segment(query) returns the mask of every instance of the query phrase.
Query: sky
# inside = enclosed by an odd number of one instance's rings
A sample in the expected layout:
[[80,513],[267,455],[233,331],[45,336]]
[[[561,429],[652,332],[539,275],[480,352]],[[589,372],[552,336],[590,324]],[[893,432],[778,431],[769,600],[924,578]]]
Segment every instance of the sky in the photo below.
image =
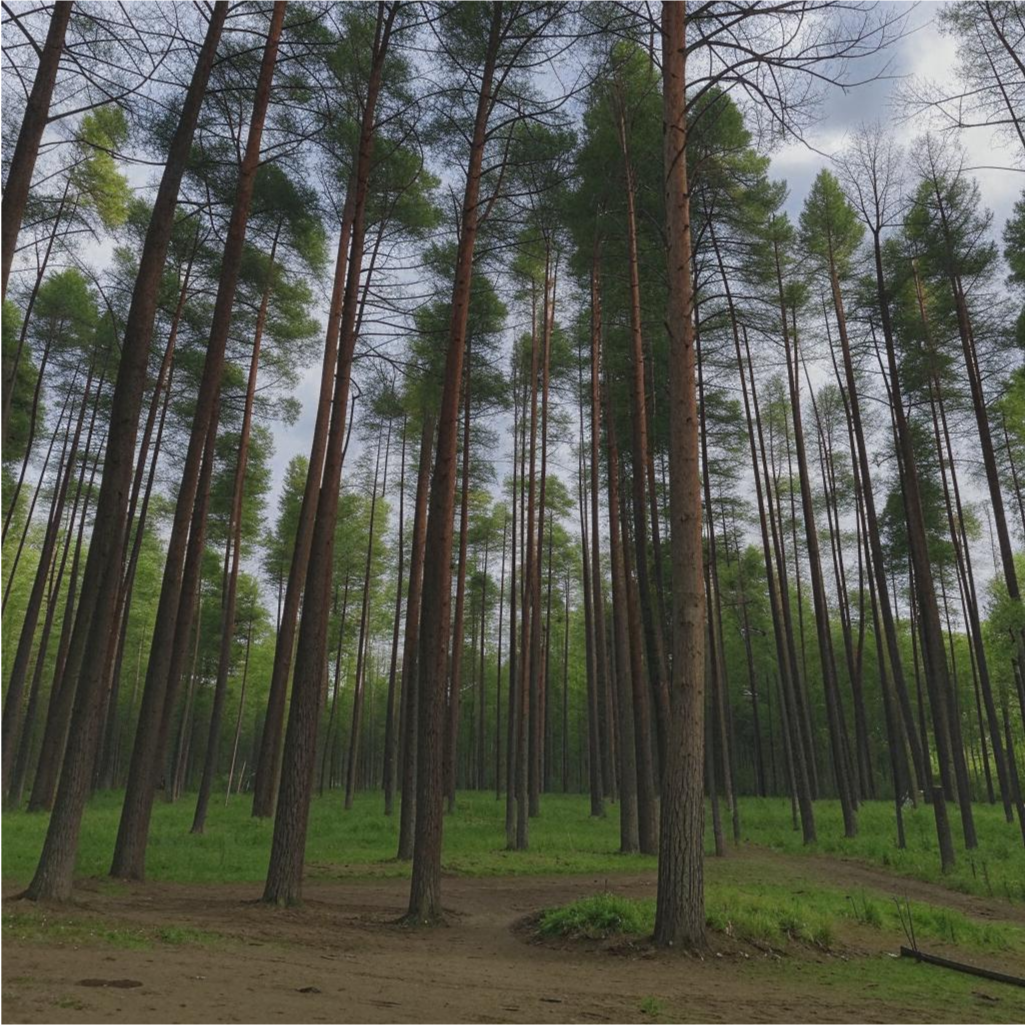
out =
[[[846,92],[832,88],[824,98],[817,124],[806,135],[806,144],[797,141],[782,147],[772,155],[772,177],[786,179],[790,187],[787,210],[795,221],[816,174],[829,164],[829,155],[839,153],[850,133],[862,124],[880,121],[893,124],[898,115],[897,98],[904,76],[941,82],[952,81],[956,49],[954,40],[940,33],[935,17],[943,4],[935,2],[913,3],[883,2],[879,8],[908,12],[906,33],[873,68],[859,67],[857,75],[866,78],[888,64],[888,76]],[[981,165],[1013,165],[1013,153],[986,129],[975,129],[961,133],[961,142],[969,150],[969,165],[975,167],[985,204],[994,212],[994,231],[999,234],[1015,200],[1025,188],[1025,172],[989,169]],[[273,517],[277,491],[291,457],[308,453],[320,376],[320,363],[308,368],[295,394],[303,404],[302,414],[296,423],[275,428],[276,450],[273,462],[275,492],[268,510]],[[909,145],[922,130],[922,124],[897,120],[895,131],[900,142]],[[351,469],[358,445],[354,435],[346,465]]]

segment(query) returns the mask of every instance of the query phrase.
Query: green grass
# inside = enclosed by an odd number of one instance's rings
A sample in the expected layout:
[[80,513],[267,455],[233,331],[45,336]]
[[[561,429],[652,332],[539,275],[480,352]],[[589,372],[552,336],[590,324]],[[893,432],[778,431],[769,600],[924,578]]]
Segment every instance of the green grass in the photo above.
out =
[[754,976],[778,982],[784,974],[801,993],[814,999],[815,990],[826,991],[833,999],[846,997],[852,1006],[864,1007],[867,1000],[878,998],[881,1006],[871,1020],[892,1021],[1018,1023],[1025,1021],[1025,1000],[1018,988],[898,958],[883,956],[844,959],[832,957],[780,961],[751,959],[744,965]]
[[[896,849],[892,806],[886,802],[866,802],[859,811],[859,836],[845,841],[838,803],[824,800],[815,803],[819,842],[806,847],[792,827],[788,800],[742,798],[740,812],[744,841],[796,855],[817,854],[857,859],[909,877],[940,883],[955,890],[1025,902],[1025,856],[1017,826],[1005,824],[1000,807],[975,806],[980,843],[975,853],[959,849],[957,869],[945,876],[940,873],[931,807],[906,812],[907,850]],[[610,804],[605,819],[591,819],[586,795],[544,795],[541,815],[530,823],[530,851],[505,851],[504,804],[486,792],[460,793],[456,812],[446,817],[444,859],[445,871],[468,876],[531,874],[604,874],[655,869],[654,857],[618,854],[618,809]],[[233,797],[229,807],[215,801],[204,836],[189,834],[195,800],[189,796],[172,805],[158,799],[154,811],[147,861],[148,878],[158,881],[259,883],[265,878],[273,821],[252,819],[248,796]],[[339,792],[313,800],[306,858],[309,878],[403,877],[409,874],[409,865],[394,861],[399,817],[385,818],[379,794],[358,795],[354,809],[344,812]],[[89,804],[83,823],[77,870],[80,876],[104,877],[109,867],[123,795],[119,792],[98,794]],[[3,878],[11,884],[29,882],[45,835],[47,816],[16,811],[3,813]]]
[[859,832],[857,838],[844,839],[841,812],[837,801],[819,801],[814,805],[818,840],[812,845],[803,845],[801,833],[792,828],[789,800],[744,798],[739,801],[743,835],[746,840],[792,854],[819,854],[854,859],[885,868],[900,875],[940,884],[956,891],[1025,903],[1025,852],[1018,823],[1006,823],[1001,806],[975,804],[973,808],[979,843],[974,851],[965,850],[960,840],[960,819],[955,805],[948,806],[957,855],[957,866],[946,874],[941,873],[933,809],[926,805],[904,810],[906,849],[897,848],[894,810],[891,801],[864,802],[858,812]]
[[[505,851],[504,804],[488,793],[460,793],[456,813],[445,817],[445,870],[467,876],[594,873],[655,869],[655,857],[618,854],[618,819],[613,808],[605,819],[590,819],[586,796],[545,795],[540,817],[531,821],[529,852]],[[227,808],[218,800],[211,809],[205,834],[197,836],[189,834],[194,808],[192,796],[171,805],[158,799],[154,809],[147,859],[147,877],[153,881],[204,882],[262,882],[266,875],[273,821],[252,819],[249,797],[234,797]],[[384,817],[382,799],[376,794],[358,795],[352,811],[344,811],[340,792],[313,799],[306,857],[309,878],[405,877],[410,865],[395,861],[398,835],[398,815]],[[83,821],[77,871],[80,876],[104,876],[108,871],[120,813],[122,792],[100,793],[90,801]],[[27,883],[33,873],[46,831],[47,816],[14,811],[3,813],[3,875],[5,882]]]
[[10,912],[2,915],[2,932],[4,940],[65,946],[88,946],[99,944],[125,949],[149,949],[160,943],[176,946],[215,943],[222,939],[218,934],[186,927],[163,927],[155,930],[124,925],[108,925],[95,920],[26,912]]
[[[904,939],[896,904],[878,892],[862,891],[851,894],[835,887],[802,885],[787,877],[771,884],[749,881],[742,884],[720,880],[713,871],[706,885],[706,921],[711,930],[735,939],[778,947],[796,943],[828,950],[843,943],[837,936],[848,926],[856,924],[872,928],[893,941],[895,948]],[[542,912],[538,926],[539,935],[599,939],[616,935],[649,936],[654,928],[655,904],[653,899],[632,900],[608,891]],[[913,901],[910,905],[917,940],[924,943],[935,942],[986,952],[1025,954],[1025,929],[1008,923],[976,920],[952,909]]]

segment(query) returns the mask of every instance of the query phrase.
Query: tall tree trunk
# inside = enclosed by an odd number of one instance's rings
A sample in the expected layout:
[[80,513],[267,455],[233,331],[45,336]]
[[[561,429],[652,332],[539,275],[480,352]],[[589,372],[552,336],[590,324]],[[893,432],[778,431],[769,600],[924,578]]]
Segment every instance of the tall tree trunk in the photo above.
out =
[[300,900],[309,811],[315,764],[315,754],[327,641],[328,611],[348,393],[356,335],[356,327],[365,236],[366,209],[375,135],[375,113],[386,53],[397,6],[379,6],[372,60],[358,148],[351,251],[339,339],[339,352],[333,408],[324,459],[323,476],[312,533],[294,673],[293,690],[283,756],[281,795],[276,811],[270,861],[263,899],[273,904],[292,904]]
[[799,386],[798,336],[795,329],[792,336],[788,326],[787,309],[778,247],[774,246],[774,253],[787,372],[795,446],[797,454],[803,517],[812,585],[816,627],[835,777],[846,838],[857,836],[857,823],[852,783],[848,770],[845,724],[837,680],[828,603],[823,575],[811,483],[804,437]]
[[[207,497],[197,491],[208,437],[217,433],[226,348],[233,316],[237,286],[241,270],[248,219],[259,162],[263,130],[270,99],[285,6],[282,0],[276,0],[257,80],[245,151],[240,165],[203,368],[167,553],[127,790],[110,874],[118,878],[143,879],[145,874],[145,854],[155,782],[165,763],[167,730],[161,728],[166,709],[174,707],[181,677],[169,678],[173,647],[186,644],[187,633],[177,631],[179,604],[192,600],[192,593],[183,589],[183,570],[192,523],[197,521],[196,513],[207,504]],[[205,508],[198,518],[198,531],[205,531]]]
[[[379,436],[373,482],[367,547],[364,570],[364,581],[357,653],[357,662],[353,698],[350,740],[348,754],[344,808],[352,809],[354,795],[357,785],[357,769],[359,756],[364,696],[363,680],[366,667],[369,623],[370,594],[372,585],[373,546],[375,534],[375,518],[377,499],[378,474],[381,458],[381,445]],[[391,435],[389,426],[385,446],[383,492],[386,488]]]
[[399,860],[411,860],[413,853],[415,828],[418,751],[419,670],[418,665],[420,614],[422,599],[427,520],[427,508],[431,469],[431,453],[434,439],[436,418],[433,412],[424,416],[419,453],[412,536],[401,677],[401,715],[402,739],[401,798],[399,843],[397,856]]
[[[27,99],[25,111],[12,156],[2,200],[2,229],[0,235],[2,246],[2,298],[6,298],[8,281],[36,161],[44,132],[49,119],[49,109],[73,4],[67,0],[57,0],[52,11],[46,39],[41,50],[33,85]],[[11,382],[5,379],[4,387],[5,393]]]
[[509,650],[507,733],[505,774],[506,780],[506,800],[505,815],[506,849],[515,849],[515,831],[516,805],[514,780],[518,698],[519,690],[516,634],[517,628],[517,606],[519,595],[517,580],[517,524],[522,522],[522,517],[518,515],[519,494],[522,478],[522,465],[517,452],[520,442],[519,364],[514,355],[512,374],[513,410],[512,492],[511,496],[512,514],[511,539]]
[[495,766],[495,779],[496,801],[501,799],[502,773],[502,655],[503,622],[505,599],[505,582],[508,512],[503,520],[502,561],[500,578],[499,613],[497,641],[498,645],[496,659],[496,691]]
[[643,667],[643,657],[634,587],[630,572],[628,540],[625,533],[625,499],[620,490],[619,454],[606,377],[603,383],[603,402],[605,411],[610,555],[612,569],[614,646],[619,717],[621,849],[656,855],[658,848],[658,801],[656,788],[648,686]]
[[[219,755],[221,726],[226,698],[235,636],[238,581],[241,559],[243,506],[253,412],[258,374],[262,339],[272,286],[277,245],[281,228],[280,221],[270,249],[266,280],[255,325],[253,349],[249,368],[227,531],[230,565],[226,559],[226,578],[222,598],[217,674],[204,765],[191,833],[203,833]],[[187,644],[187,635],[179,639]]]
[[91,367],[80,402],[73,438],[65,458],[59,466],[42,546],[39,553],[35,576],[26,607],[14,659],[11,666],[2,719],[2,745],[3,792],[7,793],[16,750],[17,731],[21,720],[23,695],[39,616],[46,593],[47,583],[59,536],[65,502],[77,459],[85,417],[92,397],[94,413],[89,430],[90,442],[95,421],[95,410],[102,392],[105,374],[101,376],[95,395],[91,396],[94,371]]
[[446,356],[443,392],[438,420],[437,452],[431,487],[424,566],[423,613],[419,639],[420,686],[416,829],[409,910],[410,921],[433,922],[441,915],[441,855],[443,820],[443,747],[444,693],[448,672],[448,645],[450,621],[451,562],[460,382],[465,349],[474,252],[479,220],[479,199],[488,119],[493,101],[492,88],[502,32],[503,8],[495,3],[492,14],[470,150],[453,289],[449,345]]
[[630,327],[632,368],[631,409],[631,464],[633,531],[637,580],[647,656],[647,667],[653,693],[659,746],[659,764],[665,772],[669,698],[668,670],[665,639],[661,622],[654,612],[649,574],[647,507],[645,489],[649,448],[648,416],[646,406],[645,372],[635,202],[635,183],[622,100],[620,96],[617,105],[617,130],[626,172],[627,249],[630,297]]
[[350,185],[343,209],[328,318],[317,410],[306,479],[283,605],[280,611],[277,640],[254,782],[253,817],[268,817],[273,814],[279,785],[284,716],[299,613],[309,561],[314,521],[317,515],[332,406],[333,386],[338,360],[339,333],[347,275],[349,252],[355,206],[355,188]]
[[[963,748],[947,739],[960,734],[959,723],[953,722],[952,691],[948,671],[929,552],[916,456],[910,428],[904,408],[883,270],[881,245],[876,234],[874,249],[876,274],[887,359],[892,413],[901,466],[901,485],[904,498],[909,547],[922,630],[927,682],[941,769],[945,760],[952,761],[959,791],[962,826],[966,846],[971,849],[977,846],[967,770]],[[846,336],[846,324],[843,316],[839,280],[830,249],[830,277],[841,337]]]
[[[543,559],[544,527],[546,501],[548,446],[548,417],[551,347],[557,279],[557,264],[553,261],[550,246],[546,254],[542,319],[541,383],[541,460],[536,522],[535,551],[532,564],[530,681],[529,702],[530,727],[528,779],[528,811],[531,816],[539,815],[540,791],[542,782],[545,663],[541,617],[541,570]],[[598,708],[604,708],[605,680],[599,670],[598,685],[602,698]],[[596,622],[596,649],[599,636],[604,647],[604,628],[599,634]],[[596,660],[604,661],[604,650],[596,650]],[[607,765],[607,759],[603,758],[603,766]]]
[[465,609],[466,575],[469,520],[469,499],[471,400],[470,340],[467,338],[463,378],[463,420],[459,542],[454,620],[449,684],[447,729],[444,759],[445,789],[448,812],[454,811],[457,777],[457,760],[459,736],[463,654],[465,631]]
[[599,693],[596,684],[596,663],[598,655],[595,640],[593,595],[587,524],[586,479],[586,462],[583,424],[582,379],[579,383],[581,395],[579,434],[579,479],[578,483],[582,568],[582,581],[584,604],[587,730],[588,776],[590,799],[590,813],[592,817],[603,817],[605,813],[603,780],[601,770],[601,716],[599,710]]
[[396,575],[396,593],[388,684],[384,743],[384,761],[382,779],[385,803],[385,814],[390,816],[393,812],[397,759],[396,686],[398,662],[398,650],[405,562],[404,537],[405,482],[406,468],[406,450],[408,415],[404,413],[401,432],[398,528],[398,559]]
[[178,191],[229,4],[220,0],[211,13],[207,33],[175,130],[148,228],[122,341],[96,516],[67,660],[75,693],[73,723],[57,797],[37,871],[26,893],[31,899],[69,899],[80,827],[93,761],[97,714],[101,700],[109,638],[115,611],[138,421],[143,395],[158,294],[174,218]]
[[[713,711],[714,728],[709,723],[705,735],[715,737],[720,758],[725,795],[731,815],[734,842],[740,842],[740,819],[727,725],[728,688],[722,631],[716,539],[711,487],[712,472],[709,457],[704,381],[704,369],[699,330],[701,321],[699,308],[695,302],[694,320],[695,324],[694,338],[696,355],[700,439],[705,510],[708,536],[707,551],[703,560],[708,649],[706,657],[706,678],[710,691],[709,705]],[[713,751],[706,752],[706,770],[711,788],[716,786]],[[712,788],[714,814],[718,814],[718,801]],[[717,843],[721,831],[716,833]]]
[[670,339],[669,372],[669,530],[672,570],[672,677],[669,686],[661,801],[658,882],[654,939],[659,946],[702,947],[705,942],[704,886],[703,882],[705,626],[702,566],[701,493],[698,446],[689,195],[686,160],[686,13],[684,5],[667,2],[662,7],[663,125],[665,192],[667,214],[669,309],[667,323]]

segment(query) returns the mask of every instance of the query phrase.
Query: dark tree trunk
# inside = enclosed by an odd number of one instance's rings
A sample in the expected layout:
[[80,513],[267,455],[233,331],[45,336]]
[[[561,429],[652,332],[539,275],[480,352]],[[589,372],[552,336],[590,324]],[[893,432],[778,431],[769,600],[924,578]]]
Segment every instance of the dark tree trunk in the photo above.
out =
[[[40,52],[36,73],[26,104],[25,112],[12,155],[2,199],[2,228],[0,234],[2,245],[2,298],[6,298],[8,281],[36,161],[43,134],[49,119],[49,109],[73,4],[67,0],[59,0],[54,4],[46,39]],[[10,382],[4,380],[5,392]]]
[[404,576],[404,520],[407,428],[408,417],[404,414],[401,433],[398,528],[398,555],[396,593],[388,683],[384,746],[384,760],[382,780],[385,804],[385,814],[389,816],[393,813],[397,758],[396,687],[398,660],[398,652]]
[[449,345],[446,357],[443,392],[439,414],[437,452],[431,485],[424,566],[423,613],[419,639],[420,684],[416,830],[408,919],[417,922],[435,922],[441,915],[441,858],[444,787],[443,770],[444,694],[448,673],[448,647],[450,620],[451,562],[460,382],[465,349],[474,252],[479,220],[479,199],[488,119],[493,102],[492,89],[501,36],[503,8],[496,4],[493,8],[470,151],[453,288]]
[[110,874],[119,878],[144,879],[145,855],[155,783],[164,767],[168,730],[161,724],[176,701],[181,676],[171,679],[168,674],[176,645],[186,646],[187,633],[177,630],[179,604],[190,601],[191,593],[183,588],[184,565],[192,531],[205,532],[207,497],[197,490],[209,437],[217,433],[226,347],[231,326],[244,249],[247,224],[259,162],[263,129],[270,100],[272,83],[284,13],[284,2],[276,1],[256,86],[245,151],[241,162],[223,256],[205,359],[169,542],[125,800]]
[[177,196],[228,5],[218,1],[211,14],[207,34],[175,130],[147,232],[123,337],[117,379],[113,395],[107,445],[96,515],[67,662],[70,678],[66,685],[74,688],[73,724],[56,801],[37,871],[26,894],[31,898],[67,900],[70,896],[80,827],[93,762],[97,715],[101,702],[109,639],[115,613],[139,415],[141,409],[160,280],[173,225]]
[[469,515],[469,496],[471,403],[470,342],[468,338],[464,366],[463,391],[463,421],[459,543],[454,620],[447,713],[448,717],[444,759],[445,789],[448,811],[454,810],[456,797],[458,744],[459,738],[463,654],[465,634],[465,605]]
[[311,537],[295,665],[293,690],[283,754],[281,797],[277,805],[269,868],[263,900],[284,906],[300,901],[310,801],[314,777],[317,730],[322,699],[322,683],[326,656],[328,616],[335,533],[349,385],[355,343],[365,231],[366,210],[375,134],[375,109],[381,83],[384,60],[397,7],[380,6],[358,149],[352,233],[352,244],[339,339],[339,351],[333,407],[324,458],[323,475]]
[[798,337],[795,330],[792,337],[788,324],[786,303],[778,248],[775,252],[775,261],[794,435],[798,466],[807,551],[812,582],[816,627],[835,777],[844,823],[845,836],[851,838],[857,835],[857,821],[846,747],[846,730],[836,674],[829,610],[821,564],[821,559],[810,476],[804,438],[799,389]]
[[397,858],[409,861],[413,855],[416,809],[416,786],[418,759],[418,706],[419,696],[418,645],[422,597],[427,518],[427,507],[431,468],[431,454],[435,431],[435,415],[425,415],[422,431],[418,465],[412,534],[408,592],[406,607],[401,678],[401,724],[402,742],[400,828]]
[[[620,850],[625,853],[644,849],[646,853],[657,853],[657,811],[651,753],[650,733],[636,724],[634,702],[635,676],[631,665],[633,648],[630,637],[628,586],[620,521],[620,505],[618,456],[610,411],[606,400],[606,421],[608,472],[609,547],[612,573],[612,618],[614,641],[618,736],[620,812]],[[647,702],[636,710],[647,716]],[[592,532],[597,543],[598,533],[596,527]],[[592,359],[596,359],[599,353],[593,350]],[[642,696],[648,697],[642,683]],[[643,833],[640,825],[643,817]]]
[[[74,433],[69,450],[59,466],[42,546],[40,550],[33,585],[30,592],[9,677],[2,718],[3,792],[7,793],[16,750],[17,733],[21,719],[23,695],[39,616],[46,593],[48,579],[59,537],[65,502],[77,459],[86,412],[90,404],[93,375],[91,368],[79,407]],[[95,421],[95,410],[102,392],[104,380],[102,375],[93,400],[94,412],[89,429],[90,442]],[[89,458],[87,445],[85,458]]]
[[277,641],[254,781],[253,817],[268,817],[273,814],[279,785],[284,716],[299,613],[309,560],[314,520],[317,514],[332,405],[333,385],[338,359],[339,331],[342,315],[355,201],[355,190],[350,187],[343,210],[327,326],[318,403],[307,473],[292,559],[289,569],[283,605],[280,610]]
[[[367,548],[365,561],[360,626],[357,647],[357,661],[354,687],[350,739],[348,754],[344,807],[347,811],[352,808],[356,787],[364,698],[363,682],[367,657],[370,595],[372,584],[372,565],[378,478],[381,445],[379,437],[372,490]],[[384,472],[384,486],[382,490],[386,489],[389,454],[391,437],[389,428],[385,445]]]
[[[241,559],[243,506],[251,430],[262,339],[269,303],[280,224],[271,246],[265,284],[255,326],[253,348],[248,376],[227,531],[228,543],[225,566],[225,584],[222,597],[217,674],[204,765],[191,832],[195,834],[204,832],[206,816],[219,759],[220,735],[235,637],[237,594]],[[187,643],[187,634],[179,639],[182,644]],[[168,691],[176,687],[172,682]]]
[[689,195],[686,154],[686,12],[683,4],[666,3],[662,7],[663,126],[665,189],[668,243],[669,331],[669,531],[672,571],[672,678],[669,682],[662,782],[657,896],[654,938],[659,947],[700,948],[706,943],[703,871],[703,827],[705,622],[702,565],[701,495],[696,394]]

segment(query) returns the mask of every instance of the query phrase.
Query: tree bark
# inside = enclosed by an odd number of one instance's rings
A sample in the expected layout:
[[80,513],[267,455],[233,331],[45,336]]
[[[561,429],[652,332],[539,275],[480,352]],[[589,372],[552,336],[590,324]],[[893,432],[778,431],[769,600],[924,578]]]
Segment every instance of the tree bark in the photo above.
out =
[[12,156],[2,200],[2,228],[0,234],[2,257],[2,298],[6,298],[8,281],[36,161],[45,128],[49,121],[49,110],[73,4],[67,0],[58,0],[54,5],[45,42],[40,52],[36,73]]
[[37,871],[26,893],[31,899],[67,900],[70,896],[81,821],[93,762],[97,714],[101,700],[107,649],[117,598],[129,487],[158,293],[172,227],[178,192],[228,6],[223,0],[213,7],[205,40],[175,130],[149,225],[124,332],[107,436],[108,440],[93,532],[67,661],[75,684],[73,724],[57,797]]
[[[258,76],[244,155],[241,161],[211,323],[210,334],[169,542],[126,794],[111,871],[116,878],[143,879],[145,875],[145,854],[155,783],[165,761],[168,730],[161,728],[161,720],[177,696],[181,676],[171,680],[168,675],[175,645],[185,645],[187,634],[177,630],[179,604],[192,598],[182,585],[186,551],[196,512],[207,504],[207,498],[197,491],[209,435],[217,433],[226,348],[232,321],[249,215],[285,9],[283,0],[276,0]],[[199,532],[205,531],[205,508],[198,521]]]
[[672,677],[668,689],[668,710],[662,784],[657,894],[654,939],[659,946],[704,947],[703,825],[705,618],[702,568],[701,493],[698,447],[689,194],[686,154],[686,13],[684,5],[667,2],[662,7],[663,130],[668,252],[669,313],[666,320],[670,341],[669,370],[669,529],[672,569]]

